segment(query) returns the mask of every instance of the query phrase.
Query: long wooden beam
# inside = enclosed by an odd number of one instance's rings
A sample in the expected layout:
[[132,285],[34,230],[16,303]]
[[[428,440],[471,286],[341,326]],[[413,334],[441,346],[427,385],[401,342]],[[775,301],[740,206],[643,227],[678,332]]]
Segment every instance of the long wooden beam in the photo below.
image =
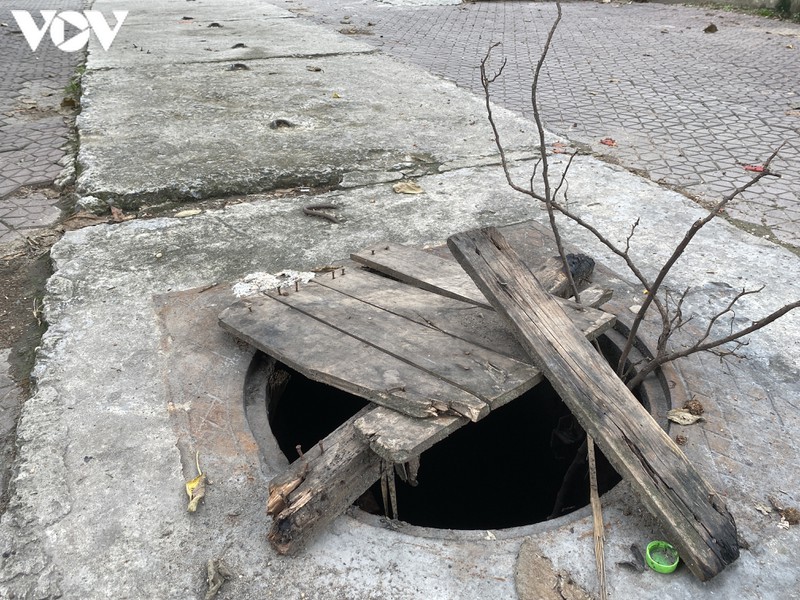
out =
[[592,437],[615,468],[632,486],[650,512],[657,517],[690,570],[701,580],[711,579],[739,557],[736,525],[723,501],[616,375],[611,367],[574,326],[564,312],[495,228],[456,234],[447,241],[452,253],[495,309],[515,331],[519,340],[587,432]]

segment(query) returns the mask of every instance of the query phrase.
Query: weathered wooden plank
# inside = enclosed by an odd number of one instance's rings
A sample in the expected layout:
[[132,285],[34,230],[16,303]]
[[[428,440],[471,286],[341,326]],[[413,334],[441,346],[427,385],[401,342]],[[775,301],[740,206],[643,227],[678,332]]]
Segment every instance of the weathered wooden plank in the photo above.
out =
[[465,411],[462,406],[484,406],[483,402],[471,394],[393,357],[382,353],[362,342],[350,337],[268,297],[256,297],[233,304],[219,316],[220,325],[231,333],[310,378],[368,399],[377,404],[395,409],[416,417],[432,417],[458,406],[458,415]]
[[[414,247],[385,243],[351,254],[351,259],[372,269],[410,285],[448,297],[492,309],[480,291],[455,261],[437,256]],[[534,270],[542,284],[556,296],[565,296],[568,290],[568,280],[563,270],[561,260],[557,257],[548,257],[539,261],[535,266]],[[594,261],[586,255],[574,254],[570,256],[572,275],[579,281],[587,281],[594,267]],[[535,228],[529,228],[528,235],[541,239],[544,235]]]
[[[580,291],[580,301],[582,305],[597,308],[610,301],[613,295],[613,291],[609,289],[592,284],[585,289]],[[570,299],[574,301],[574,297]]]
[[[355,422],[356,430],[370,445],[374,452],[391,462],[401,463],[419,455],[467,423],[466,419],[447,416],[422,420],[400,414],[388,409],[376,408]],[[464,329],[474,328],[472,332],[487,336],[491,349],[497,344],[506,344],[510,355],[521,360],[530,360],[510,333],[507,324],[493,311],[487,311],[479,307],[463,310],[464,303],[420,291],[424,298],[432,296],[440,299],[434,302],[436,308],[445,309],[450,302],[462,310],[455,310],[456,316],[462,318],[476,312],[484,317],[463,323]],[[589,340],[609,330],[615,322],[613,315],[599,311],[584,310],[573,302],[562,301],[558,302],[568,310],[573,322]],[[360,286],[356,286],[362,298],[389,306],[395,294],[389,294],[389,298],[384,299],[382,294],[373,294]],[[434,325],[456,335],[460,335],[454,331],[461,323],[427,315],[422,320],[436,319]],[[540,383],[543,378],[539,370],[530,382],[532,387]],[[493,411],[510,399],[489,403]],[[598,318],[587,318],[588,314],[596,314]],[[341,278],[336,278],[337,285],[342,285]],[[489,330],[481,329],[484,324],[488,325]],[[348,283],[345,289],[354,284]]]
[[358,418],[354,424],[357,435],[379,456],[392,463],[404,463],[419,456],[455,431],[468,424],[469,420],[463,417],[445,416],[426,419],[413,418],[389,409],[377,407]]
[[475,285],[455,261],[445,259],[412,247],[395,244],[380,244],[351,254],[352,260],[413,286],[445,296],[487,308],[492,308]]
[[[530,358],[519,344],[507,325],[494,311],[417,288],[363,269],[353,269],[334,279],[328,275],[321,275],[315,281],[319,284],[395,314],[522,362],[530,363]],[[559,302],[579,329],[587,332],[591,339],[614,326],[615,319],[614,315],[585,306],[581,307],[569,300],[558,298]],[[600,302],[606,295],[600,290],[586,292],[586,302]]]
[[381,476],[381,459],[370,450],[367,444],[354,433],[353,424],[363,411],[347,421],[292,464],[287,471],[270,481],[267,513],[274,518],[267,539],[280,554],[295,554],[305,546],[337,517],[341,514]]
[[343,294],[312,281],[301,287],[299,291],[273,297],[283,303],[359,340],[468,392],[483,400],[481,404],[450,406],[455,410],[474,421],[488,414],[489,403],[513,399],[529,389],[536,369],[531,365],[475,345]]
[[701,476],[677,446],[639,403],[607,363],[582,336],[497,230],[490,228],[485,230],[454,235],[447,241],[451,251],[496,309],[518,333],[520,340],[588,434],[592,436],[614,467],[635,489],[645,505],[659,520],[690,570],[701,580],[711,579],[739,556],[735,523],[723,501]]

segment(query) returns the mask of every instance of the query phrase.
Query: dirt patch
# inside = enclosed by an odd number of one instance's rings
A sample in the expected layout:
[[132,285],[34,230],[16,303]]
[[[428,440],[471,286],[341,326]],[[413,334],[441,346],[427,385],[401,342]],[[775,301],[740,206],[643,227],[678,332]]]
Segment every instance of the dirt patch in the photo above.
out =
[[8,502],[8,488],[13,460],[15,455],[16,428],[22,404],[31,394],[31,382],[30,375],[35,359],[35,353],[46,327],[42,314],[42,301],[46,281],[51,273],[49,250],[60,234],[48,232],[15,245],[0,246],[0,280],[2,284],[0,295],[0,349],[8,350],[7,360],[9,367],[8,373],[0,373],[2,384],[0,398],[0,515],[4,513]]
[[551,561],[536,544],[531,538],[522,543],[515,571],[515,580],[517,592],[521,600],[592,600],[592,596],[577,584],[566,571],[556,570]]
[[30,392],[30,372],[33,366],[35,350],[46,328],[41,311],[45,284],[52,271],[48,250],[58,237],[56,233],[48,232],[17,246],[3,249],[0,261],[0,279],[3,283],[3,290],[0,294],[0,348],[12,348],[9,358],[11,376],[22,389],[25,396]]

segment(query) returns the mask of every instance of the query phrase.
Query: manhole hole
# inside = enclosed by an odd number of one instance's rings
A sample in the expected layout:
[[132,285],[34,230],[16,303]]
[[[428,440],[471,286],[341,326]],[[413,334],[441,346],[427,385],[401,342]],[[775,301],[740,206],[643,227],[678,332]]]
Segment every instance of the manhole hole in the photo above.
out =
[[[537,523],[567,514],[588,504],[588,477],[583,433],[566,406],[546,381],[476,423],[470,423],[423,453],[416,487],[397,479],[397,499],[400,519],[406,523],[429,528],[465,530],[504,529]],[[279,363],[274,363],[266,403],[269,425],[280,449],[291,463],[299,457],[298,449],[305,450],[313,446],[366,405],[365,399],[309,379]],[[669,389],[661,374],[635,392],[639,400],[655,416],[665,414],[669,406]],[[614,487],[621,479],[602,454],[598,452],[598,481],[601,494]],[[380,486],[378,482],[356,501],[356,505],[368,513],[383,514]],[[610,362],[616,358],[624,338],[614,330],[599,338],[602,351]],[[659,423],[666,428],[667,424],[662,418]]]

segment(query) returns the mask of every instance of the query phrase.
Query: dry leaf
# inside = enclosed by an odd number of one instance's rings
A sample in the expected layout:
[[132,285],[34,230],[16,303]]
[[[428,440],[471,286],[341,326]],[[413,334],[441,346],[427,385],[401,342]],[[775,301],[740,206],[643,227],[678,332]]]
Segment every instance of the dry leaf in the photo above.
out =
[[81,211],[66,219],[62,224],[62,226],[65,230],[70,231],[93,225],[100,223],[106,223],[110,219],[106,216],[101,216],[95,215],[86,211]]
[[207,563],[207,581],[209,588],[204,597],[204,600],[212,600],[215,596],[226,580],[231,579],[233,575],[225,563],[220,559],[209,559]]
[[202,209],[186,209],[188,210],[183,210],[176,213],[173,217],[180,218],[187,217],[197,215],[202,213]]
[[800,524],[800,512],[796,509],[791,507],[787,507],[780,511],[782,518],[786,520],[790,525],[795,525]]
[[701,402],[693,398],[684,404],[682,408],[686,410],[692,414],[698,416],[704,414],[704,408]]
[[331,97],[335,99],[338,99],[342,97],[337,93],[337,92],[333,92]]
[[186,491],[189,498],[189,503],[187,509],[190,512],[196,512],[199,502],[204,498],[207,480],[207,476],[201,471],[199,464],[199,450],[196,454],[196,465],[198,473],[197,477],[186,483]]
[[769,515],[770,514],[772,509],[762,504],[757,504],[753,505],[755,509],[765,515]]
[[115,206],[110,206],[111,216],[111,221],[118,223],[123,221],[128,220],[133,217],[126,217],[126,216],[122,209]]
[[681,425],[690,425],[702,420],[704,419],[698,415],[693,415],[688,409],[675,409],[668,411],[667,416],[669,420]]
[[206,481],[207,479],[205,474],[201,474],[186,484],[186,490],[190,500],[187,509],[190,512],[195,512],[199,503],[203,498],[205,494]]
[[604,138],[600,140],[601,144],[612,147],[616,147],[617,145],[616,141],[614,139],[610,138]]
[[393,189],[396,193],[411,194],[417,194],[424,193],[424,191],[416,182],[409,180],[401,181],[393,185]]

